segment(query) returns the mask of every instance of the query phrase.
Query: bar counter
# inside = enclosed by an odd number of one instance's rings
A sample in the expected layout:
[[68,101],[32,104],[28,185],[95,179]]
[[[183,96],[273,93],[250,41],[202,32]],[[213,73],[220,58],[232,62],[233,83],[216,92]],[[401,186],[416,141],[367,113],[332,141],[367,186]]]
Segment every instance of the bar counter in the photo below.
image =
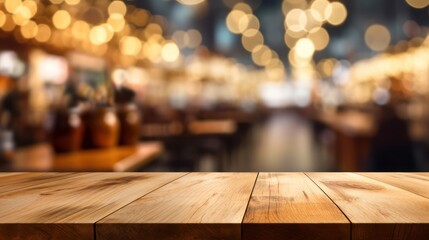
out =
[[0,173],[0,239],[301,239],[319,239],[323,240],[348,239],[382,240],[387,239],[429,239],[429,173],[279,173],[194,173]]

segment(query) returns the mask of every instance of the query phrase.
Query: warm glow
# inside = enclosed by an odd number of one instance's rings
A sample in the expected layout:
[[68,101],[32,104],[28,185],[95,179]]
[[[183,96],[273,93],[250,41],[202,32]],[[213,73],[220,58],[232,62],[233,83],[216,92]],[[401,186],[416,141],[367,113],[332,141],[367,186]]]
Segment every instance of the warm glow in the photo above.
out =
[[284,40],[287,47],[292,48],[293,48],[298,40],[298,38],[294,37],[289,34],[288,33],[289,29],[284,35]]
[[160,55],[162,50],[162,46],[158,43],[154,41],[149,41],[144,44],[142,52],[146,58],[147,58],[153,62],[157,61]]
[[104,28],[106,33],[106,38],[105,42],[108,42],[113,38],[114,34],[114,30],[112,26],[108,24],[101,24],[100,26]]
[[22,3],[23,8],[24,7],[27,8],[30,12],[30,18],[34,16],[37,12],[38,9],[37,4],[35,1],[31,0],[27,0]]
[[91,30],[89,25],[86,22],[79,20],[75,22],[74,22],[71,29],[71,32],[74,38],[83,40],[88,39],[87,36],[89,35],[90,31]]
[[65,0],[65,2],[69,5],[76,5],[80,3],[80,0]]
[[329,43],[329,35],[326,29],[322,28],[319,28],[319,29],[309,34],[308,37],[313,43],[315,48],[315,50],[319,51],[325,49]]
[[126,12],[127,12],[127,8],[124,2],[120,1],[112,1],[109,6],[108,8],[108,12],[110,16],[111,15],[115,13],[119,14],[123,16],[125,16]]
[[294,9],[290,11],[289,12],[286,16],[285,21],[286,27],[292,31],[297,32],[302,31],[304,30],[307,23],[307,18],[306,14],[303,10],[299,9]]
[[329,1],[325,0],[315,0],[311,5],[312,12],[314,18],[320,21],[325,21],[327,18],[326,14],[326,10],[330,4]]
[[247,18],[247,14],[240,10],[232,10],[227,16],[226,21],[226,25],[229,31],[233,32],[231,33],[237,33],[235,34],[241,33],[239,23],[241,18]]
[[124,28],[125,24],[125,20],[123,16],[117,13],[114,13],[110,15],[107,21],[108,24],[112,26],[112,27],[115,32],[119,32]]
[[22,5],[22,1],[20,0],[5,0],[4,5],[5,9],[10,13],[12,14],[15,13],[18,8]]
[[323,23],[323,22],[319,20],[320,19],[316,17],[316,19],[314,16],[319,14],[314,10],[312,9],[309,9],[305,11],[307,21],[304,27],[306,32],[311,32],[315,31],[321,27]]
[[335,26],[343,23],[347,17],[347,10],[345,6],[342,3],[338,2],[332,2],[325,10],[325,15],[327,18],[327,20],[330,24]]
[[10,15],[6,15],[6,18],[4,23],[2,27],[3,30],[7,32],[13,31],[16,26],[16,25],[11,16]]
[[176,61],[179,57],[180,55],[180,51],[178,47],[175,43],[170,42],[165,44],[162,49],[161,55],[164,61],[168,62],[172,62]]
[[67,11],[63,10],[59,10],[53,15],[52,19],[54,26],[58,29],[63,29],[67,28],[70,24],[71,23],[71,19],[70,15]]
[[180,3],[184,5],[196,5],[201,3],[205,1],[206,0],[176,0]]
[[0,27],[1,27],[5,24],[6,20],[6,14],[0,10]]
[[108,37],[108,34],[106,30],[103,26],[94,26],[90,31],[90,35],[89,35],[91,43],[96,45],[100,45],[106,42]]
[[[245,49],[250,52],[254,50],[253,49],[259,45],[261,45],[264,43],[264,39],[262,35],[259,31],[255,31],[254,35],[247,34],[243,34],[242,39],[241,37],[242,44]],[[250,31],[252,30],[247,30]]]
[[386,49],[390,43],[391,37],[389,30],[384,26],[378,24],[374,24],[367,28],[366,32],[365,33],[365,42],[370,49],[374,51],[382,51]]
[[124,55],[134,56],[138,54],[140,52],[141,48],[141,41],[137,38],[133,36],[125,36],[120,40],[119,44],[120,50]]
[[40,42],[47,42],[49,39],[51,35],[51,30],[49,26],[45,24],[39,24],[38,27],[38,31],[36,36],[35,37],[36,40]]
[[260,66],[262,66],[267,65],[270,61],[272,56],[272,52],[271,49],[264,45],[260,45],[256,47],[255,47],[252,52],[252,59],[254,63]]
[[258,34],[259,30],[255,29],[250,29],[246,30],[244,33],[243,31],[243,36],[250,37],[255,36],[253,35]]
[[335,59],[329,58],[331,59],[327,59],[321,60],[317,65],[317,69],[318,67],[320,74],[321,72],[324,77],[331,77],[333,74],[334,68],[337,62]]
[[13,14],[13,19],[16,24],[21,26],[26,24],[32,16],[31,17],[31,12],[29,8],[24,6],[25,5],[21,5],[21,6],[17,8],[14,15]]
[[26,24],[21,27],[21,33],[24,38],[28,39],[32,38],[36,36],[38,32],[38,28],[37,24],[33,21],[29,20]]
[[163,31],[161,26],[159,24],[155,23],[151,23],[147,25],[145,29],[145,34],[146,38],[150,38],[152,34],[153,35],[162,35]]
[[406,0],[407,3],[414,8],[416,8],[420,9],[428,6],[429,4],[429,0]]
[[302,38],[298,40],[295,46],[295,49],[296,55],[302,58],[310,58],[314,54],[315,48],[314,44],[313,43],[310,39],[306,38]]

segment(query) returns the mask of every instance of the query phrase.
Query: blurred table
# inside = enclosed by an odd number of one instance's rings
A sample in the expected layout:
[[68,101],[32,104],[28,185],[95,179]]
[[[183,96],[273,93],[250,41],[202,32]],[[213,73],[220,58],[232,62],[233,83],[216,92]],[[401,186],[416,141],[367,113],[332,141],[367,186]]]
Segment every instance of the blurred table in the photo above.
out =
[[363,113],[356,111],[349,111],[342,113],[326,112],[322,112],[317,115],[317,119],[322,122],[337,130],[342,132],[347,135],[352,136],[372,136],[375,134],[376,128],[375,124],[374,117],[368,114]]
[[337,164],[340,171],[363,171],[365,168],[365,161],[369,155],[370,149],[371,149],[372,139],[375,136],[377,128],[374,116],[367,113],[363,113],[358,111],[350,110],[342,113],[332,112],[321,112],[316,115],[316,119],[330,128],[335,133],[335,140],[334,153]]
[[122,146],[104,149],[83,150],[67,153],[54,153],[51,145],[47,143],[37,145],[16,150],[13,160],[8,164],[2,167],[5,171],[74,171],[78,172],[91,171],[114,171],[118,172],[135,170],[147,164],[162,153],[164,151],[162,142],[143,142],[135,146]]
[[188,130],[190,134],[199,135],[212,135],[210,134],[219,135],[226,135],[233,134],[236,130],[236,122],[232,120],[200,120],[196,121],[192,121],[188,123]]

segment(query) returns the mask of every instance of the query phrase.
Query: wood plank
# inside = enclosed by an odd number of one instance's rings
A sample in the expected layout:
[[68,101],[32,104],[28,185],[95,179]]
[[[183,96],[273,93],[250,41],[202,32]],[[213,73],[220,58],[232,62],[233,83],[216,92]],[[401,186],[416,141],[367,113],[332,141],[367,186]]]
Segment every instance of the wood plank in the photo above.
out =
[[374,179],[400,188],[419,195],[424,197],[429,198],[429,175],[427,176],[417,174],[413,173],[357,173],[360,175]]
[[429,199],[381,182],[366,177],[351,173],[308,173],[307,175],[330,197],[349,219],[352,223],[352,239],[354,240],[415,239],[427,239],[429,235]]
[[424,176],[429,177],[429,172],[416,172],[413,174]]
[[139,239],[143,236],[147,239],[241,239],[241,223],[258,173],[191,173],[153,192],[108,216],[96,224],[97,239]]
[[0,172],[0,177],[6,176],[19,175],[24,173],[18,172]]
[[13,191],[22,191],[26,189],[30,189],[36,186],[39,188],[44,187],[48,188],[49,187],[55,187],[60,180],[73,181],[85,174],[79,173],[39,173],[24,173],[17,175],[10,175],[2,177],[0,183],[0,196],[7,194]]
[[[0,239],[94,239],[94,223],[111,213],[154,190],[186,174],[184,173],[83,173],[77,174],[55,173],[41,174],[31,173],[24,179],[15,179],[3,185],[8,185],[12,183],[17,183],[18,187],[11,189],[5,194],[0,195]],[[29,184],[40,183],[31,186]],[[19,181],[23,182],[20,187]]]
[[281,239],[290,239],[311,240],[315,239],[324,240],[349,239],[350,235],[350,223],[347,219],[332,201],[303,173],[259,173],[258,177],[243,223],[243,239],[268,239],[272,240]]

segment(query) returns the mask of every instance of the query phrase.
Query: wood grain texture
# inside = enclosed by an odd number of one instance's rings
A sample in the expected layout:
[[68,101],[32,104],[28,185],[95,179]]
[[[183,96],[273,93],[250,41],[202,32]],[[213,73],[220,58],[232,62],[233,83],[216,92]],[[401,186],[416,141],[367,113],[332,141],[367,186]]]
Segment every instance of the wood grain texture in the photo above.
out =
[[97,234],[97,239],[141,239],[143,235],[145,239],[241,239],[241,223],[256,179],[257,173],[191,173],[161,188],[130,204],[105,218],[96,224]]
[[429,177],[429,172],[416,172],[412,174],[420,175],[424,176]]
[[324,240],[349,239],[350,235],[350,223],[337,207],[324,193],[320,188],[316,185],[303,173],[259,173],[258,177],[243,223],[243,239],[291,239],[310,240],[315,239]]
[[374,179],[394,186],[408,191],[419,195],[424,197],[429,198],[429,176],[426,176],[413,173],[357,173],[360,175]]
[[14,175],[18,175],[23,173],[17,172],[0,172],[0,177],[9,176]]
[[0,195],[0,239],[94,239],[94,223],[111,213],[154,190],[186,174],[184,173],[75,173],[32,173],[23,178],[18,175],[1,185],[3,187],[14,184],[14,188],[9,188],[7,192]]
[[352,239],[361,240],[373,240],[396,239],[401,240],[428,239],[429,233],[429,199],[381,182],[366,177],[351,173],[308,173],[307,175],[331,198],[344,213],[352,223]]
[[44,188],[52,187],[56,186],[58,181],[65,180],[71,182],[81,177],[84,173],[23,173],[19,174],[9,175],[1,177],[0,186],[0,196],[8,194],[12,191],[25,191],[26,189],[33,188],[37,185],[38,188],[46,187]]

